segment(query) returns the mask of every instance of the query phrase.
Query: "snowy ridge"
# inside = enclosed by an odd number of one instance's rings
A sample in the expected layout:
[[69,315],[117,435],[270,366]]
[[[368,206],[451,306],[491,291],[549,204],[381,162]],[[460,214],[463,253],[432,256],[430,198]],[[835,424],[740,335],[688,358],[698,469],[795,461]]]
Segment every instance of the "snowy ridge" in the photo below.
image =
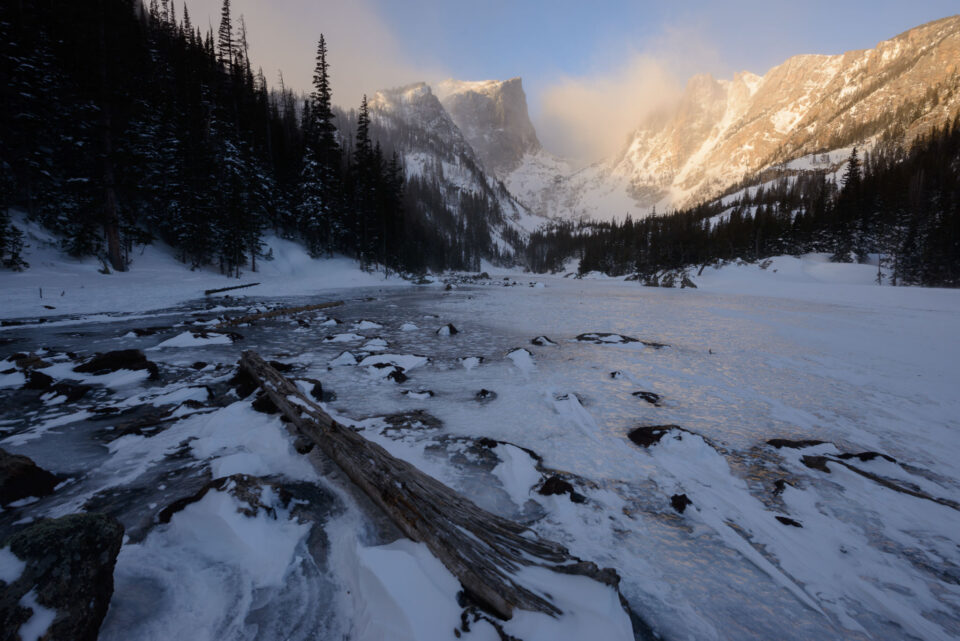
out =
[[902,127],[906,142],[960,114],[960,15],[925,24],[867,50],[853,51],[838,55],[798,55],[760,76],[744,70],[728,81],[703,74],[691,78],[676,106],[651,116],[634,131],[623,151],[614,157],[577,171],[537,149],[528,150],[519,164],[500,176],[519,200],[541,215],[571,219],[590,218],[605,220],[647,216],[653,210],[663,211],[692,205],[714,197],[746,177],[811,154],[840,150]]
[[499,236],[504,226],[509,226],[522,237],[540,225],[543,221],[534,216],[513,197],[495,176],[486,173],[480,158],[428,85],[422,82],[398,88],[378,91],[369,102],[373,122],[390,140],[403,157],[406,175],[419,177],[443,185],[446,206],[456,214],[459,210],[459,197],[462,192],[487,198],[501,210],[502,220],[489,221],[495,235],[494,240],[501,252],[512,253],[514,249]]

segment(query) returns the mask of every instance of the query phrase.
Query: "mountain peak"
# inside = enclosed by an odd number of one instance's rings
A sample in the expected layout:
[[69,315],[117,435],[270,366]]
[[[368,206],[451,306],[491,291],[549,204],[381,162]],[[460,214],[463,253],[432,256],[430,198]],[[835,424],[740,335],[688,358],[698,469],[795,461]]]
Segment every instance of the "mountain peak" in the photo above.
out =
[[504,175],[517,166],[526,153],[540,150],[540,144],[529,116],[521,78],[517,77],[506,80],[461,81],[450,79],[435,84],[437,96],[454,121],[477,152],[485,167],[498,176]]

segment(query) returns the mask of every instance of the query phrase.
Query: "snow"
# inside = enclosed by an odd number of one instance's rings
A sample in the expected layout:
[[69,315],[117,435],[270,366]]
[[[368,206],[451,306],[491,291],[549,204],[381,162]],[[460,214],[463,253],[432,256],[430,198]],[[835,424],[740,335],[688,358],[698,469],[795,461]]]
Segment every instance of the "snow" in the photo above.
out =
[[419,328],[416,324],[408,322],[401,325],[400,329],[405,332],[414,331],[418,330]]
[[18,558],[8,547],[0,548],[0,581],[10,584],[18,580],[26,566],[26,563]]
[[[948,505],[959,501],[960,346],[954,337],[960,316],[960,291],[875,286],[876,265],[834,265],[821,255],[773,258],[767,266],[734,262],[691,275],[699,289],[650,288],[617,279],[540,278],[546,289],[465,285],[449,293],[427,288],[381,292],[374,300],[348,292],[337,314],[346,327],[370,321],[391,352],[370,355],[322,340],[328,330],[317,325],[295,332],[283,318],[246,328],[243,346],[297,367],[290,376],[319,378],[337,397],[323,405],[335,419],[491,510],[566,546],[578,557],[618,570],[622,593],[633,609],[666,639],[949,639],[955,636],[960,512]],[[299,455],[283,422],[230,395],[206,398],[205,384],[215,390],[232,375],[232,367],[194,371],[191,362],[233,365],[242,346],[200,344],[156,352],[164,371],[162,381],[136,380],[76,403],[7,403],[31,393],[7,387],[0,402],[2,445],[71,480],[53,495],[16,508],[16,520],[71,513],[105,497],[133,497],[115,504],[130,532],[142,532],[123,546],[115,575],[118,584],[101,638],[386,638],[449,639],[459,624],[458,583],[423,546],[400,538],[354,497],[356,490],[318,454]],[[521,611],[503,625],[506,633],[525,640],[631,637],[615,591],[597,582],[526,567],[514,576],[528,588],[549,594],[565,613],[557,620]],[[236,511],[247,505],[216,489],[161,524],[156,509],[197,492],[199,482],[244,473],[335,495],[336,507],[298,504],[320,520],[305,523],[265,485],[260,499],[273,510],[247,516]],[[96,440],[116,421],[88,415],[95,404],[122,408],[190,401],[209,404],[151,433]],[[20,349],[99,350],[105,341],[120,348],[144,339],[122,338],[129,328],[91,321],[80,329],[94,335],[68,339],[44,328],[9,329]],[[576,335],[601,331],[671,344],[671,349],[632,349],[627,345],[576,341]],[[586,500],[575,504],[569,495],[542,496],[533,490],[546,474],[566,478]],[[627,439],[630,429],[658,425],[680,425],[646,449]],[[440,320],[470,329],[451,340],[429,331],[402,331],[412,319],[439,326]],[[115,380],[72,373],[73,363],[51,352],[46,372],[58,379]],[[388,386],[366,372],[378,364],[404,367],[412,380]],[[765,442],[772,438],[824,440],[824,445],[776,449]],[[464,639],[498,639],[489,623],[475,622]],[[639,389],[661,394],[666,402],[656,407],[632,396]],[[879,451],[896,460],[843,458],[840,454]],[[409,426],[399,427],[382,418],[410,411]],[[670,503],[676,493],[693,501],[681,515]],[[825,457],[829,473],[803,463],[808,456]],[[536,336],[551,336],[556,347],[531,347]],[[479,389],[495,390],[496,400],[476,402]],[[17,572],[0,550],[0,574]],[[491,269],[491,282],[518,274]],[[476,443],[480,436],[499,441],[491,450]],[[425,407],[437,421],[411,413]],[[523,447],[543,457],[539,466]]]
[[530,497],[531,488],[539,482],[541,475],[536,469],[534,459],[526,452],[510,444],[498,444],[494,450],[500,460],[499,464],[491,471],[500,481],[504,489],[516,505],[523,506]]
[[30,609],[32,612],[29,618],[21,624],[17,632],[21,641],[39,641],[46,633],[56,616],[57,612],[38,603],[36,590],[31,590],[20,599],[18,605],[21,607]]
[[[264,252],[272,252],[273,260],[257,260],[258,272],[245,272],[240,281],[207,268],[192,271],[174,257],[174,251],[158,241],[148,246],[135,248],[129,272],[104,274],[98,272],[103,267],[96,259],[73,259],[57,249],[57,238],[18,212],[13,212],[12,219],[25,233],[25,249],[22,256],[31,266],[22,273],[6,272],[0,273],[0,298],[3,302],[2,318],[47,317],[54,315],[146,311],[168,307],[202,297],[205,290],[259,281],[260,286],[226,293],[235,296],[257,295],[283,296],[313,294],[367,286],[385,287],[408,284],[400,278],[385,279],[380,275],[361,270],[356,262],[347,258],[313,259],[301,245],[275,236],[266,236]],[[46,309],[44,305],[54,306],[54,310]]]
[[357,365],[357,358],[349,351],[343,351],[340,355],[328,362],[328,367],[347,366]]
[[215,333],[197,334],[187,331],[160,343],[151,349],[158,349],[176,347],[192,347],[202,345],[210,345],[231,344],[232,341],[228,335]]

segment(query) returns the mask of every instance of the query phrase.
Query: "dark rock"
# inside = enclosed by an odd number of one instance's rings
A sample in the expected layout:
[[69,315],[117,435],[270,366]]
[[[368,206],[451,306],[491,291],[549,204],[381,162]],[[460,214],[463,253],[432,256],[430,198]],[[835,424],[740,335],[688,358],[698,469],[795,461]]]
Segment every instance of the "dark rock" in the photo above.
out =
[[773,494],[776,496],[782,494],[786,487],[787,483],[785,479],[777,479],[774,483],[774,487]]
[[50,366],[51,364],[37,355],[32,353],[28,354],[24,354],[17,354],[10,358],[20,370],[25,370],[42,369]]
[[539,346],[555,346],[558,345],[547,336],[538,336],[531,340],[531,344]]
[[447,282],[444,288],[445,291],[451,291],[453,288],[452,284]]
[[794,440],[775,438],[767,441],[767,444],[779,449],[785,447],[795,449],[800,449],[825,444],[825,441],[817,440]]
[[624,376],[622,372],[618,370],[616,371],[611,371],[609,375],[611,379],[619,379],[624,378]]
[[665,348],[670,346],[668,344],[652,341],[643,340],[639,342],[641,342],[644,346],[649,347],[655,349],[660,349]]
[[436,330],[436,335],[450,335],[450,336],[458,334],[459,331],[453,324],[449,323]]
[[681,281],[681,288],[692,288],[696,289],[697,287],[696,285],[688,276],[684,275]]
[[[613,344],[632,343],[639,342],[638,339],[631,337],[619,334],[604,332],[596,332],[592,333],[584,333],[576,336],[576,341],[589,342],[596,344]],[[613,339],[611,340],[603,340],[605,339]]]
[[97,434],[99,439],[109,442],[127,435],[134,435],[150,437],[160,433],[163,424],[171,422],[176,419],[170,417],[177,405],[170,404],[157,407],[146,405],[131,408],[118,415],[111,415],[92,417],[88,421],[97,421],[110,420],[110,429],[104,429]]
[[475,394],[475,399],[479,401],[489,401],[493,400],[497,398],[496,392],[486,389],[482,389]]
[[867,462],[879,457],[896,464],[896,459],[888,455],[873,451],[866,451],[868,452],[854,453],[842,453],[838,455],[838,458],[845,460],[856,458],[862,462]]
[[234,376],[228,381],[228,385],[235,390],[240,399],[246,398],[255,391],[259,387],[257,383],[245,370],[238,368]]
[[148,360],[141,350],[133,349],[127,349],[97,354],[82,364],[74,367],[74,371],[99,375],[115,372],[122,369],[129,370],[148,370],[152,381],[159,376],[159,370],[156,364]]
[[294,365],[280,362],[281,361],[272,360],[267,363],[278,371],[286,373],[291,371],[294,369]]
[[782,524],[794,527],[801,528],[803,527],[801,523],[795,520],[788,517],[780,516],[779,515],[774,517]]
[[480,272],[475,278],[479,279],[483,279],[487,280],[491,278],[487,272]]
[[123,527],[114,519],[102,514],[73,514],[56,519],[43,519],[18,532],[8,540],[10,551],[27,564],[21,576],[0,593],[0,634],[4,640],[20,638],[16,631],[34,614],[30,609],[20,604],[21,597],[34,589],[38,604],[57,612],[43,639],[81,641],[96,641],[113,592],[113,571],[123,538]]
[[192,364],[191,367],[196,370],[201,370],[205,368],[208,364],[205,362],[201,361],[197,361]]
[[803,455],[800,462],[809,468],[818,470],[826,473],[830,473],[830,468],[826,465],[829,459],[823,456],[819,456]]
[[30,371],[27,375],[27,380],[22,389],[47,391],[53,385],[54,379],[48,375],[38,371]]
[[686,431],[678,425],[664,425],[646,426],[635,428],[628,433],[628,438],[636,444],[642,447],[647,448],[659,442],[669,431],[673,430]]
[[443,427],[443,422],[439,419],[423,410],[418,409],[408,412],[403,412],[386,416],[382,419],[387,425],[383,431],[386,434],[393,432],[420,431],[427,429],[439,429]]
[[252,403],[252,407],[256,411],[267,414],[275,414],[279,413],[279,409],[265,392],[260,392]]
[[637,391],[632,393],[633,396],[640,398],[655,406],[659,406],[661,398],[659,394],[647,391]]
[[153,327],[139,328],[135,328],[131,331],[138,337],[150,336],[162,331],[169,329],[169,327],[159,326],[155,326]]
[[52,394],[52,398],[59,396],[66,396],[66,402],[76,402],[82,398],[93,389],[92,386],[68,382],[59,382],[52,386],[47,394]]
[[11,454],[0,448],[0,505],[4,506],[24,498],[47,496],[53,492],[58,480],[56,476],[36,465],[33,460],[25,456]]
[[404,373],[404,368],[398,366],[394,366],[392,371],[387,375],[387,378],[397,383],[402,383],[409,379]]
[[537,491],[542,495],[554,495],[569,494],[571,501],[575,503],[583,503],[587,500],[585,496],[576,492],[572,484],[557,475],[553,475],[546,480]]
[[672,273],[667,273],[661,278],[660,282],[660,286],[666,288],[671,288],[675,287],[676,275]]
[[693,503],[685,493],[683,494],[675,494],[671,496],[671,505],[676,512],[683,514],[688,506],[693,505]]

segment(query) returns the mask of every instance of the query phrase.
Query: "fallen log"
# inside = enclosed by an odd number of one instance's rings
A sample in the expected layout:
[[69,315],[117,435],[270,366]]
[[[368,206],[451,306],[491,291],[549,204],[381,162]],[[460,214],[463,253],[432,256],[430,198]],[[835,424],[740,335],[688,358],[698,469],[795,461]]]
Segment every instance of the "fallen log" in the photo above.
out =
[[233,326],[258,320],[311,311],[326,309],[336,307],[343,305],[343,301],[333,301],[319,304],[295,307],[277,309],[265,312],[233,318],[231,318],[213,327],[213,329],[220,329],[226,327]]
[[593,563],[574,558],[565,547],[540,537],[524,526],[481,509],[468,499],[405,461],[396,458],[352,429],[341,425],[253,351],[244,351],[239,367],[258,384],[288,420],[290,428],[300,438],[316,444],[376,504],[384,511],[405,535],[417,542],[423,542],[459,581],[469,595],[500,618],[510,619],[515,608],[557,616],[563,612],[545,595],[535,593],[516,582],[516,572],[524,566],[540,566],[560,573],[582,575],[616,588],[620,578],[613,569],[600,569]]
[[204,294],[208,296],[212,294],[235,290],[245,288],[251,287],[261,284],[259,283],[251,283],[249,284],[239,285],[227,287],[212,289],[205,290]]

